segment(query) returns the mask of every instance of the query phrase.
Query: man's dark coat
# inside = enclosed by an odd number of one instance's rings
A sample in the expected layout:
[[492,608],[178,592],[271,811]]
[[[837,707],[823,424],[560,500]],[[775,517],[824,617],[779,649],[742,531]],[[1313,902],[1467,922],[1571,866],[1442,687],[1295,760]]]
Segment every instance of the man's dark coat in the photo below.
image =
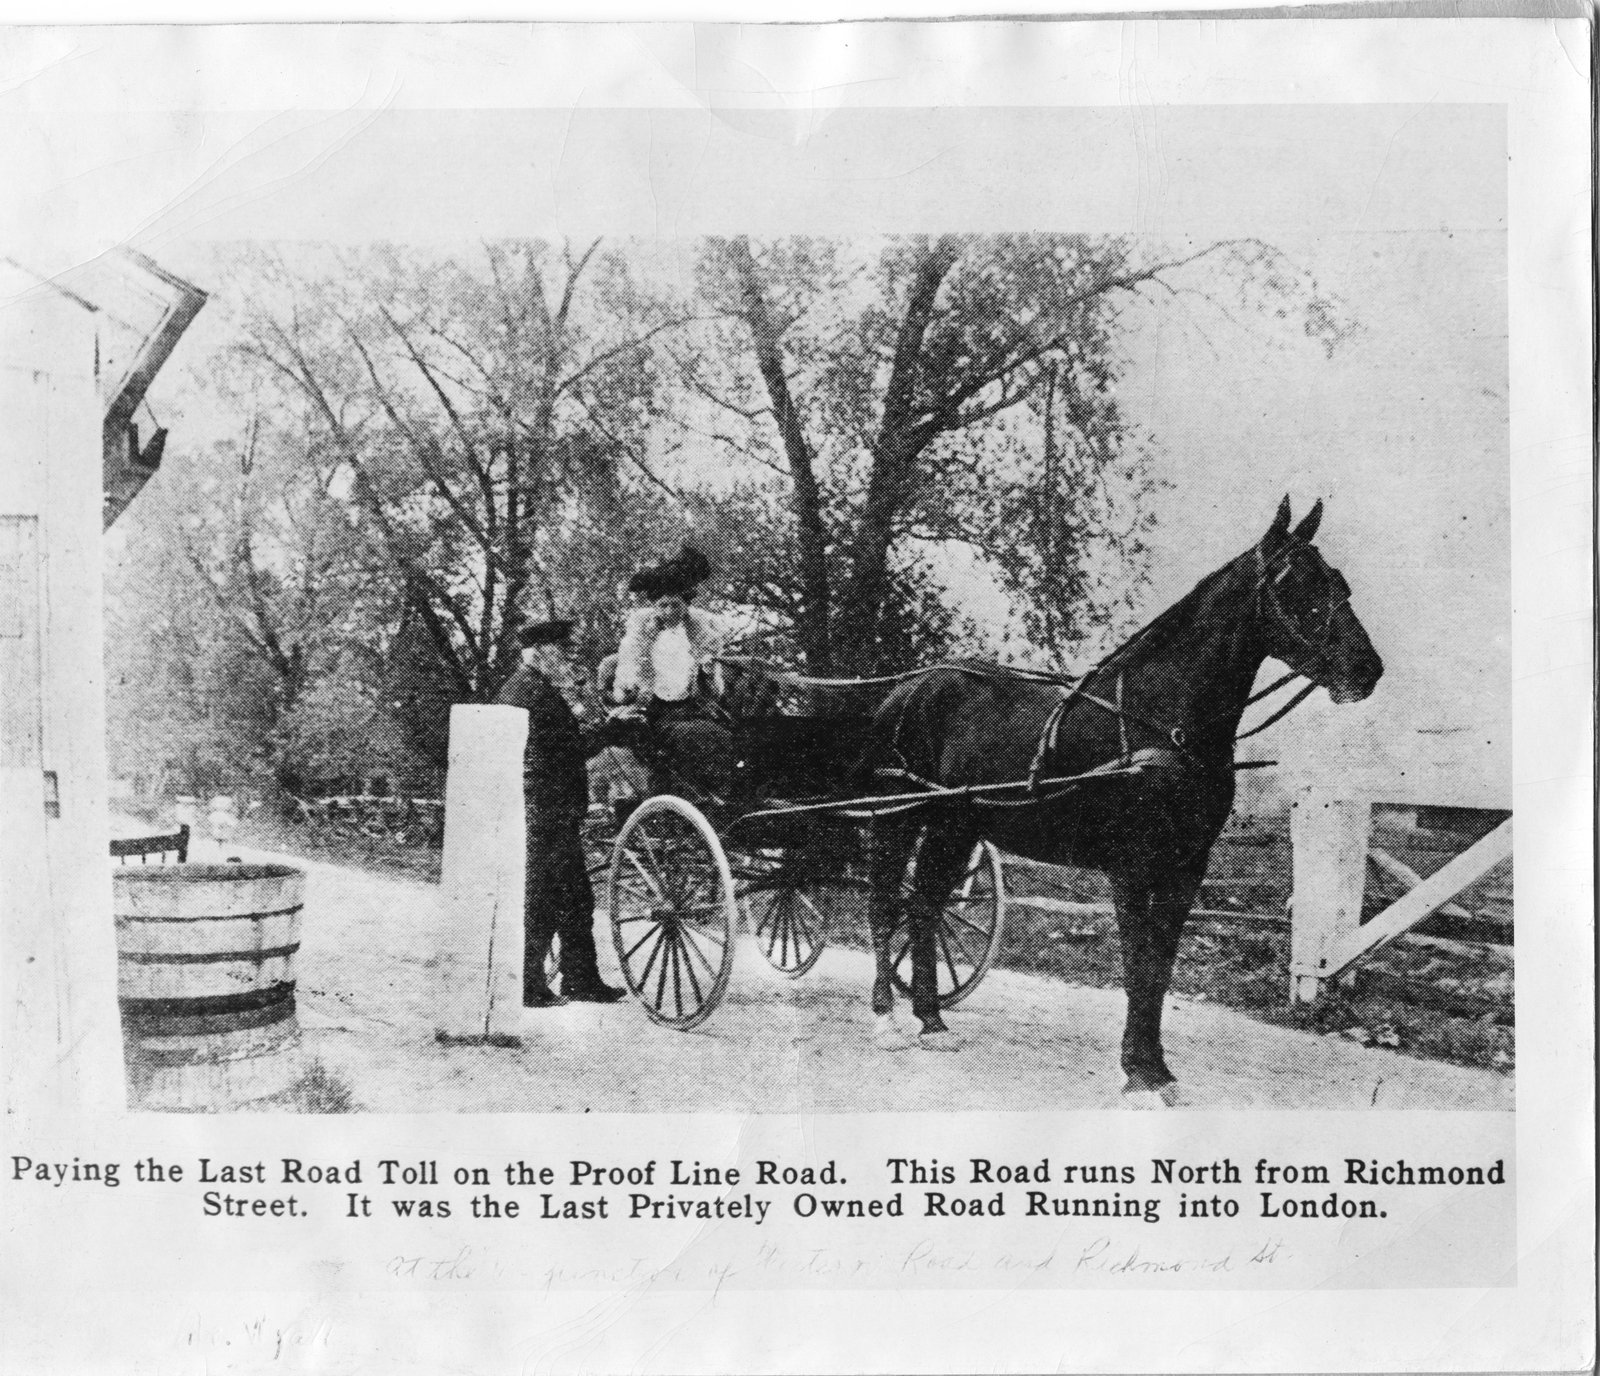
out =
[[579,829],[589,801],[585,738],[573,711],[558,690],[538,670],[524,664],[513,674],[496,697],[497,704],[523,708],[530,718],[523,764],[527,860],[525,893],[524,1000],[539,998],[546,993],[545,963],[554,935],[561,936],[561,970],[565,989],[570,992],[599,985],[593,933],[594,900]]

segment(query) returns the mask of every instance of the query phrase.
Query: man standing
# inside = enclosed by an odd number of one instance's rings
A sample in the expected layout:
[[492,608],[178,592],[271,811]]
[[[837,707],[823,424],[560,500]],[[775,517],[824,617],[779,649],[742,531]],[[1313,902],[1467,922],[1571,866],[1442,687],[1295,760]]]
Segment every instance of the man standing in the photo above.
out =
[[[553,681],[571,677],[565,650],[574,627],[570,619],[529,623],[519,630],[523,662],[497,695],[498,704],[522,708],[528,713],[528,735],[524,758],[524,795],[527,850],[524,924],[523,1000],[525,1007],[551,1007],[570,1000],[610,1004],[625,993],[600,981],[593,932],[594,898],[579,830],[589,802],[585,741],[575,714]],[[561,994],[552,991],[544,970],[554,936],[560,935]]]

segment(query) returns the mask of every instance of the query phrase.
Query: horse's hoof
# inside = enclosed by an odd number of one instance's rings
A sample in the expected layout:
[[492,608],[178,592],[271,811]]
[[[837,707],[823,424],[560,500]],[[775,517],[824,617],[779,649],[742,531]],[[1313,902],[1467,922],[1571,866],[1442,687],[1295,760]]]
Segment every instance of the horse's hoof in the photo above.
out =
[[918,1045],[925,1050],[941,1052],[955,1052],[960,1050],[964,1044],[962,1038],[948,1029],[942,1029],[938,1031],[922,1033],[918,1040]]
[[913,1043],[912,1039],[897,1023],[892,1014],[881,1014],[876,1016],[872,1041],[877,1048],[889,1051],[898,1051],[910,1048]]
[[1163,1111],[1170,1106],[1160,1091],[1146,1090],[1123,1090],[1123,1107],[1133,1110],[1146,1111]]
[[1171,1082],[1158,1088],[1136,1088],[1131,1086],[1124,1089],[1123,1094],[1124,1106],[1135,1110],[1162,1110],[1179,1106],[1182,1099],[1177,1082]]

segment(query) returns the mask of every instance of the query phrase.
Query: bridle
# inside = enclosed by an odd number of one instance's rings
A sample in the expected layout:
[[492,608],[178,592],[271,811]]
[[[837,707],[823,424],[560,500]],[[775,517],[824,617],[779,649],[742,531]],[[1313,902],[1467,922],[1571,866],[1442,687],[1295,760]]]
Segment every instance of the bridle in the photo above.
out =
[[[1330,596],[1320,624],[1314,636],[1305,635],[1284,608],[1277,590],[1278,585],[1290,570],[1288,563],[1274,575],[1272,571],[1275,566],[1310,546],[1291,543],[1269,558],[1263,554],[1258,546],[1255,552],[1257,583],[1256,595],[1258,616],[1266,615],[1298,646],[1310,652],[1309,666],[1314,669],[1321,668],[1332,639],[1334,618],[1340,609],[1348,605],[1352,597],[1346,585],[1337,596]],[[1330,570],[1330,589],[1338,576]],[[1295,673],[1309,678],[1312,674],[1302,669]]]
[[[1321,686],[1308,670],[1320,669],[1332,642],[1334,615],[1351,600],[1348,588],[1328,600],[1328,606],[1314,635],[1305,635],[1281,603],[1276,585],[1289,570],[1287,565],[1274,575],[1273,568],[1311,546],[1293,541],[1268,557],[1258,545],[1254,551],[1256,582],[1253,595],[1257,620],[1269,619],[1294,642],[1310,652],[1305,668],[1294,668],[1245,699],[1245,708],[1267,698],[1299,677],[1308,680],[1286,702],[1257,725],[1234,736],[1234,743],[1256,736],[1285,717]],[[1045,721],[1029,771],[1029,788],[1036,788],[1056,743],[1061,722],[1074,702],[1085,701],[1111,714],[1118,721],[1120,758],[1130,758],[1127,724],[1133,721],[1167,738],[1175,749],[1194,761],[1188,734],[1181,725],[1170,728],[1124,705],[1123,671],[1117,673],[1112,701],[1086,690],[1088,680],[1138,643],[1152,628],[1149,623],[1073,684],[1063,686],[1062,695]],[[1217,719],[1220,713],[1201,718],[1201,725]]]
[[[1089,690],[1088,682],[1105,672],[1150,634],[1156,623],[1147,623],[1082,676],[1070,680],[1055,674],[951,660],[901,673],[868,678],[842,679],[815,678],[760,666],[775,680],[793,687],[854,687],[889,685],[924,679],[936,669],[947,669],[982,677],[1050,683],[1059,687],[1061,694],[1044,721],[1029,769],[1027,788],[1032,795],[1051,780],[1044,778],[1047,761],[1055,749],[1061,723],[1074,704],[1083,701],[1111,715],[1117,721],[1121,762],[1132,760],[1128,726],[1134,723],[1164,738],[1193,765],[1202,764],[1190,747],[1189,734],[1182,726],[1170,727],[1126,703],[1124,691],[1125,670],[1117,667],[1111,698]],[[1321,686],[1306,670],[1320,668],[1332,642],[1334,616],[1351,600],[1348,586],[1331,598],[1314,634],[1306,635],[1284,607],[1276,585],[1289,570],[1285,562],[1311,546],[1295,540],[1268,557],[1258,545],[1253,552],[1256,580],[1252,595],[1257,622],[1268,620],[1309,653],[1305,668],[1294,668],[1245,699],[1244,709],[1267,698],[1299,677],[1308,681],[1274,712],[1249,730],[1235,733],[1234,743],[1256,735],[1278,722]],[[927,783],[910,771],[900,742],[914,690],[900,702],[890,747],[901,766],[884,771],[922,784]],[[1232,769],[1258,768],[1273,762],[1229,763]],[[740,664],[759,663],[736,656],[724,656],[727,661]],[[1026,806],[1030,803],[1005,803],[989,799],[990,806]],[[1217,719],[1219,713],[1200,718],[1200,726]]]

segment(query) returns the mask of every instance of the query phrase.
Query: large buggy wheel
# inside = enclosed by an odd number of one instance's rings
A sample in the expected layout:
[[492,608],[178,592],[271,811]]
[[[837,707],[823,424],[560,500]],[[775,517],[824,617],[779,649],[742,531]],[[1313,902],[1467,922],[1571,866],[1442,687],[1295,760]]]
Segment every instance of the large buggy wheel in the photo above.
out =
[[[939,1007],[948,1009],[962,1002],[982,981],[999,951],[1006,907],[1006,897],[999,851],[987,841],[975,845],[963,873],[939,912],[936,933],[936,972]],[[890,950],[894,983],[904,993],[910,994],[912,969],[909,920],[903,917],[891,935]],[[920,836],[902,883],[902,903],[915,897],[916,856],[921,846]]]
[[791,871],[786,872],[784,851],[767,849],[749,853],[741,860],[739,894],[747,926],[762,954],[772,967],[790,979],[802,976],[814,966],[825,948],[832,887],[805,883]]
[[715,832],[699,810],[681,798],[666,795],[649,798],[628,817],[614,843],[609,879],[611,923],[615,948],[624,979],[653,1021],[682,1030],[694,1027],[710,1015],[723,997],[731,974],[738,912],[728,862]]

